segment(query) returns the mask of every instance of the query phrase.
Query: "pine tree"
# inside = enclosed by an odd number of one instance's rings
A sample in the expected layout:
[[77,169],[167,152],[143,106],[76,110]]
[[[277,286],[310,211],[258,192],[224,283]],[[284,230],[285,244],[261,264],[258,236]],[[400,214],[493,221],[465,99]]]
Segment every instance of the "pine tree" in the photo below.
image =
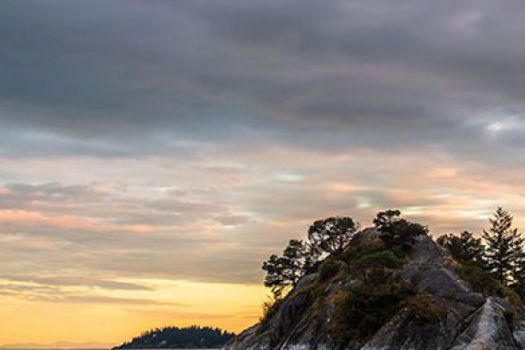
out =
[[262,268],[266,273],[264,284],[265,286],[270,288],[276,300],[280,298],[285,287],[291,283],[287,280],[284,275],[285,265],[286,264],[285,259],[276,255],[277,254],[272,254],[267,261],[263,262]]
[[309,245],[300,240],[291,239],[284,250],[282,256],[271,255],[269,259],[263,263],[262,268],[266,273],[264,284],[271,289],[275,299],[281,299],[284,290],[288,287],[295,287],[298,282],[304,275],[317,261],[318,255],[316,251],[311,249]]
[[493,274],[498,281],[505,285],[511,284],[520,269],[525,259],[525,254],[522,246],[524,241],[517,229],[512,227],[513,218],[510,214],[499,206],[493,218],[489,220],[491,225],[488,230],[484,230],[482,236],[486,243],[486,247],[484,255],[488,270]]
[[459,236],[451,234],[441,236],[437,239],[437,243],[449,251],[454,259],[462,263],[473,264],[483,268],[484,264],[483,256],[484,254],[484,247],[480,239],[474,237],[474,234],[468,231],[463,231]]
[[300,240],[291,239],[288,245],[283,252],[283,258],[285,262],[284,266],[285,266],[284,272],[285,278],[289,281],[292,286],[295,286],[300,279],[305,274],[306,270],[310,268],[311,264],[310,256],[308,252],[308,248],[304,242]]
[[308,231],[308,238],[309,242],[312,247],[312,250],[316,250],[319,254],[324,253],[337,257],[340,257],[348,246],[359,229],[359,224],[349,217],[330,217],[326,219],[315,221],[310,227]]
[[522,244],[525,240],[520,237],[521,240],[515,241],[514,248],[515,253],[512,273],[512,279],[511,286],[522,298],[525,297],[525,252],[523,249]]
[[417,236],[428,234],[428,228],[417,223],[414,223],[400,217],[401,213],[399,210],[387,210],[379,212],[373,222],[375,226],[381,233],[380,237],[388,248],[395,250],[393,251],[402,250],[408,250],[414,243]]

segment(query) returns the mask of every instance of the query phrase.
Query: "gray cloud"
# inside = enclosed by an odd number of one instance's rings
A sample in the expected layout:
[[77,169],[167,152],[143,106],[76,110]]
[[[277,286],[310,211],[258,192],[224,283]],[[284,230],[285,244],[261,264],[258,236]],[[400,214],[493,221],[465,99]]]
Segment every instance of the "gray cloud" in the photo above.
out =
[[97,287],[106,289],[127,290],[142,290],[146,291],[152,289],[148,287],[133,283],[123,282],[91,278],[81,277],[56,277],[58,276],[50,277],[32,276],[24,275],[5,275],[0,277],[0,278],[12,281],[21,282],[30,282],[50,286],[78,286]]
[[318,1],[257,2],[249,1],[242,4],[224,0],[212,3],[197,1],[129,1],[124,7],[117,2],[93,1],[87,6],[79,1],[54,1],[46,3],[2,1],[0,33],[7,40],[2,40],[2,75],[0,80],[1,120],[3,125],[2,152],[6,155],[82,154],[109,155],[185,154],[203,152],[202,142],[213,142],[216,147],[255,147],[274,142],[315,150],[346,150],[350,147],[397,148],[432,145],[472,158],[474,150],[493,150],[482,128],[471,128],[469,122],[477,121],[481,126],[512,114],[522,121],[524,81],[517,72],[522,71],[525,53],[516,34],[521,31],[519,14],[524,5],[516,1],[490,2],[439,2],[335,1],[328,4]]

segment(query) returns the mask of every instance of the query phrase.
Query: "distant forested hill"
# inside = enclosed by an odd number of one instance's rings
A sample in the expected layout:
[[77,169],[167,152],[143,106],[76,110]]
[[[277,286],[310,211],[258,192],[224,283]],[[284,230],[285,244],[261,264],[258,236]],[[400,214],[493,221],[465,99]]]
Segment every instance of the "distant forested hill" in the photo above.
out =
[[167,348],[220,348],[227,342],[234,337],[234,334],[222,330],[217,328],[192,326],[187,328],[169,327],[160,329],[156,329],[148,331],[126,343],[114,348],[115,349],[144,349]]

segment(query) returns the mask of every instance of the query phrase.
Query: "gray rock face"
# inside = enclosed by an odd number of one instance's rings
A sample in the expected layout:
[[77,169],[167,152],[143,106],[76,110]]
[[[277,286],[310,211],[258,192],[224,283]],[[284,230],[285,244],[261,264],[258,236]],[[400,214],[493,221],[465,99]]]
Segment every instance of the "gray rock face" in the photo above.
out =
[[504,302],[496,298],[488,298],[484,304],[471,318],[471,322],[465,331],[458,336],[451,350],[483,350],[487,349],[500,350],[505,350],[518,349],[517,345],[514,340],[505,316],[506,307]]
[[[245,331],[223,349],[228,350],[424,350],[508,350],[525,349],[525,324],[506,319],[511,306],[502,300],[495,298],[485,298],[474,291],[456,275],[450,261],[445,255],[443,251],[430,237],[420,236],[411,250],[405,264],[400,272],[400,278],[406,284],[430,296],[444,312],[436,322],[420,323],[409,308],[402,308],[372,336],[365,341],[357,340],[344,344],[336,343],[331,337],[330,329],[333,324],[335,307],[333,301],[338,292],[349,286],[361,283],[357,277],[337,278],[330,282],[321,294],[314,287],[320,283],[317,274],[308,274],[280,305],[276,313],[263,325],[257,325]],[[378,232],[373,229],[366,229],[358,237],[358,245],[377,238]],[[513,322],[518,325],[513,329]]]
[[525,322],[521,322],[516,328],[513,333],[513,337],[516,344],[520,349],[525,349]]

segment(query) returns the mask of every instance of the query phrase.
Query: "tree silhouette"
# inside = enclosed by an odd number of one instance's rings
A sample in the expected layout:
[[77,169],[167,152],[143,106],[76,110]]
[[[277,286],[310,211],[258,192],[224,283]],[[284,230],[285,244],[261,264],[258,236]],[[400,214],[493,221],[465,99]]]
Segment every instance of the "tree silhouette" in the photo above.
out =
[[265,286],[270,288],[276,300],[281,297],[284,288],[292,282],[287,280],[284,273],[286,264],[285,259],[274,254],[272,254],[267,261],[263,262],[262,268],[266,273],[264,284]]
[[381,232],[380,236],[388,248],[396,250],[400,249],[405,250],[409,249],[414,244],[416,236],[428,234],[428,228],[417,223],[414,223],[400,217],[401,213],[399,210],[387,210],[379,212],[373,222],[376,228]]
[[358,225],[350,217],[331,217],[326,219],[315,221],[310,227],[308,231],[308,242],[304,242],[300,240],[290,240],[287,247],[284,250],[282,256],[272,254],[269,259],[263,262],[262,268],[266,273],[264,284],[271,289],[275,299],[281,298],[284,290],[288,287],[295,287],[298,282],[319,260],[322,255],[331,255],[336,257],[340,257],[351,241],[358,229]]
[[398,210],[394,210],[390,209],[385,211],[381,211],[377,213],[376,218],[374,218],[373,222],[376,228],[381,231],[385,231],[392,227],[396,222],[400,220],[400,218],[401,212]]
[[287,268],[286,272],[289,280],[295,285],[304,274],[307,271],[316,263],[319,256],[318,252],[314,249],[312,249],[310,244],[306,243],[301,240],[293,239],[289,241],[288,245],[283,252],[283,257],[287,263]]
[[492,219],[489,219],[490,227],[488,230],[484,230],[482,236],[486,243],[485,256],[486,263],[489,270],[495,277],[499,281],[503,284],[509,284],[515,276],[520,276],[525,258],[525,255],[522,247],[524,240],[516,228],[512,228],[513,217],[506,211],[502,208],[498,207]]
[[331,217],[326,219],[315,221],[310,227],[308,231],[308,239],[313,248],[318,250],[320,253],[324,252],[337,257],[341,256],[341,255],[348,246],[359,228],[359,225],[355,223],[353,219],[349,217]]
[[291,239],[284,250],[282,256],[271,255],[269,259],[263,263],[262,269],[267,272],[264,283],[266,287],[270,287],[275,298],[279,299],[282,295],[283,290],[287,287],[294,287],[307,270],[309,270],[317,260],[318,255],[315,250],[311,250],[309,245],[300,240]]

